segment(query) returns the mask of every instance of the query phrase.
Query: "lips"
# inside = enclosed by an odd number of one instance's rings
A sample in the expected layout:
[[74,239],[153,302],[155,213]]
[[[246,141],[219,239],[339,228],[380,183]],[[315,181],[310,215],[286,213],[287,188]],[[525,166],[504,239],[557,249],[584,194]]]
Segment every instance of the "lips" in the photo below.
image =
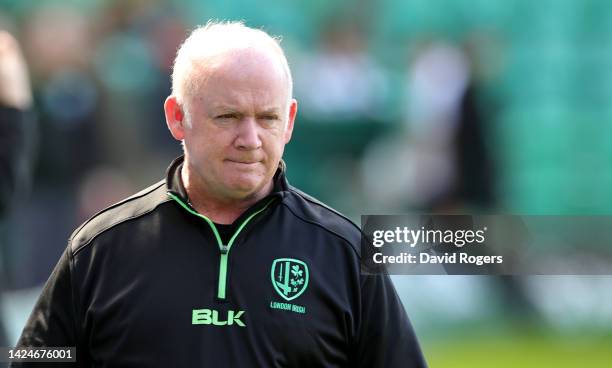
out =
[[238,160],[228,159],[227,161],[232,163],[239,164],[249,165],[258,163],[261,161],[257,160]]

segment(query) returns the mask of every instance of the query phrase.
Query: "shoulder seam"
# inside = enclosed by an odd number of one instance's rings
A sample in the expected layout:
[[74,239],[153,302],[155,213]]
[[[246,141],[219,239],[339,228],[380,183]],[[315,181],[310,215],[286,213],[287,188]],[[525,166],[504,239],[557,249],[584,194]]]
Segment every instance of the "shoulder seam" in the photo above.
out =
[[[87,220],[75,230],[69,239],[69,246],[71,246],[73,239],[79,234],[82,229],[86,226],[93,220],[99,216],[115,208],[132,201],[143,197],[149,194],[158,189],[165,184],[165,180],[162,180],[156,184],[158,185],[153,184],[149,190],[144,190],[141,192],[124,199],[100,211],[91,217]],[[92,239],[99,235],[101,233],[123,222],[140,216],[148,213],[155,209],[159,204],[167,202],[165,201],[161,202],[150,210],[141,214],[124,219],[100,231],[93,236],[92,236],[90,240],[82,246],[71,252],[74,256],[81,249],[86,245],[90,243]]]
[[354,227],[361,233],[361,231],[360,227],[355,224],[354,222],[344,215],[336,210],[330,207],[319,201],[313,199],[297,190],[293,188],[290,188],[290,192],[295,194],[302,198],[303,199],[313,204],[317,205],[330,211],[346,220],[348,222]]
[[73,258],[79,252],[93,241],[96,237],[105,232],[123,223],[146,215],[152,212],[156,209],[162,204],[172,201],[169,199],[161,202],[156,205],[152,208],[145,212],[135,215],[128,217],[110,225],[94,234],[88,241],[73,251]]
[[166,182],[161,180],[156,186],[145,192],[139,195],[134,195],[120,201],[114,204],[109,206],[98,212],[87,220],[77,228],[71,236],[70,241],[74,238],[74,236],[78,234],[81,230],[83,228],[94,219],[104,213],[112,209],[130,201],[135,199],[140,198],[152,192],[158,188]]
[[[361,260],[361,256],[357,250],[348,239],[341,235],[329,229],[322,224],[314,221],[308,220],[301,216],[296,213],[290,206],[283,202],[280,203],[284,206],[296,217],[304,222],[318,227],[331,234],[332,234],[341,239],[348,244],[349,248],[353,251],[359,260]],[[337,211],[333,211],[334,213]]]

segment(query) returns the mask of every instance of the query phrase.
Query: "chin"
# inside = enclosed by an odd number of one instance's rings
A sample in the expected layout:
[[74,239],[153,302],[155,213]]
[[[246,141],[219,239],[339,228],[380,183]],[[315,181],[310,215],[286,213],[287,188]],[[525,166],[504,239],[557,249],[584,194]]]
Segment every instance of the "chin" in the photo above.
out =
[[255,180],[252,179],[250,180],[243,178],[238,180],[232,181],[228,186],[234,193],[238,193],[240,197],[246,197],[253,194],[257,192],[264,187],[264,183],[262,183],[261,179]]

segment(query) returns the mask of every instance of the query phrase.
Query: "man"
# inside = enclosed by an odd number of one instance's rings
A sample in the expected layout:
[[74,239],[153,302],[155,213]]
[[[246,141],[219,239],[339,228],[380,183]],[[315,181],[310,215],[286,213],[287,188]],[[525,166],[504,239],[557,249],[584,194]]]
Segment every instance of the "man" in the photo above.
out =
[[388,277],[360,275],[360,230],[343,216],[287,184],[282,154],[292,135],[298,104],[292,97],[292,81],[287,61],[277,41],[262,31],[249,28],[240,23],[211,23],[194,31],[178,51],[173,73],[173,92],[164,105],[168,127],[174,138],[184,143],[184,156],[174,161],[161,182],[99,213],[74,232],[67,248],[46,285],[20,339],[19,346],[76,346],[77,366],[206,367],[315,367],[424,367],[423,357],[405,312]]

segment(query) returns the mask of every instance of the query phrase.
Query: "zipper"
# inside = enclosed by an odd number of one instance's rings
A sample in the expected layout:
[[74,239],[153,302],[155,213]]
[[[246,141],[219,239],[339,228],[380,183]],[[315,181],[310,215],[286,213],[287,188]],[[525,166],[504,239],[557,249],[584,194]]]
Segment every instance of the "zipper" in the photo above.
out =
[[262,208],[255,212],[245,219],[232,236],[227,244],[223,244],[220,235],[213,222],[207,217],[197,212],[190,206],[185,203],[177,196],[169,192],[167,194],[181,206],[190,213],[206,221],[212,230],[218,245],[220,254],[219,272],[217,294],[217,298],[222,300],[226,299],[227,278],[227,270],[229,258],[229,253],[233,244],[240,233],[249,222],[257,215],[266,209],[274,200],[274,198],[267,202]]

